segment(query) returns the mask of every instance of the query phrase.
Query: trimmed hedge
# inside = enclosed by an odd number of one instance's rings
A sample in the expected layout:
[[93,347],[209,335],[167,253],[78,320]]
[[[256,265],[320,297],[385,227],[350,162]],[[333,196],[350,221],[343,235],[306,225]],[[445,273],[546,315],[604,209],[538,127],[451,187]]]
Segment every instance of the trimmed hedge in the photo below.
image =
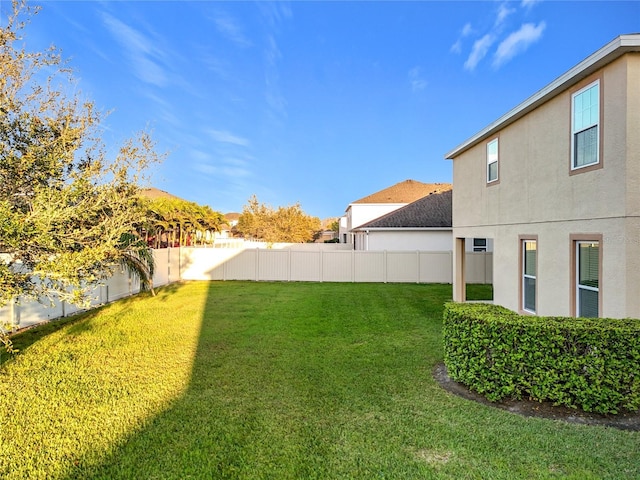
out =
[[447,303],[444,310],[443,336],[444,340],[444,361],[450,377],[493,401],[509,398],[538,400],[603,414],[638,411],[640,407],[640,319],[599,319],[523,316],[496,305]]

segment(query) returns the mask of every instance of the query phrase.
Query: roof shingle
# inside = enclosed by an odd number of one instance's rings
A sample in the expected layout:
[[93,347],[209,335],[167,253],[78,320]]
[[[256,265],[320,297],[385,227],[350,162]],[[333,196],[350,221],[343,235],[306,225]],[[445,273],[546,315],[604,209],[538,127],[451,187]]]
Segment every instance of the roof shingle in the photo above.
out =
[[443,228],[452,227],[452,189],[444,191],[431,193],[407,205],[358,227],[356,230],[371,228]]
[[415,201],[429,194],[443,192],[451,189],[453,185],[446,183],[439,183],[427,184],[409,179],[360,199],[353,202],[353,204],[372,203],[376,204],[385,203],[403,203],[407,204]]

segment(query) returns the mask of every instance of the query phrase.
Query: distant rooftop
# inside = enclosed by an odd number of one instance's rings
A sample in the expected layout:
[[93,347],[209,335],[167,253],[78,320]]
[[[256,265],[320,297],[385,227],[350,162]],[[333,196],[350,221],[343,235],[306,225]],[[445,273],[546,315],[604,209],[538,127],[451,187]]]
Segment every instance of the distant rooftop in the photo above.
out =
[[452,228],[452,190],[449,190],[431,193],[407,205],[387,214],[362,225],[355,230],[371,229],[422,228]]
[[428,184],[409,179],[355,201],[351,204],[374,204],[391,203],[406,204],[411,203],[421,198],[431,194],[444,192],[452,189],[452,185],[447,183],[436,183]]
[[227,220],[232,221],[238,221],[241,214],[236,212],[231,212],[229,213],[225,213],[224,215]]
[[151,199],[165,198],[174,199],[180,199],[180,198],[165,191],[155,188],[144,188],[140,190],[140,194],[145,197]]

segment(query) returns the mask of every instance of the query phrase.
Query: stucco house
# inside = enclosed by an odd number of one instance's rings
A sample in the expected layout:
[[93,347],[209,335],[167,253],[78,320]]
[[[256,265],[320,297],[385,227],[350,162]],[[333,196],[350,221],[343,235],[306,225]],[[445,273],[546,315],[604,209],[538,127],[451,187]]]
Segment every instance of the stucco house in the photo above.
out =
[[640,33],[619,36],[447,154],[453,165],[454,301],[465,301],[464,238],[485,237],[493,239],[494,302],[517,312],[539,315],[626,317],[640,318]]
[[409,179],[372,194],[350,203],[346,209],[345,214],[340,220],[339,231],[340,242],[353,244],[355,249],[364,249],[363,236],[357,236],[353,230],[368,222],[405,206],[432,193],[437,193],[451,189],[451,184],[443,183],[428,184]]
[[361,250],[375,250],[451,251],[452,239],[452,190],[447,190],[441,192],[431,193],[407,205],[366,223],[352,230],[356,238],[356,245],[359,245]]

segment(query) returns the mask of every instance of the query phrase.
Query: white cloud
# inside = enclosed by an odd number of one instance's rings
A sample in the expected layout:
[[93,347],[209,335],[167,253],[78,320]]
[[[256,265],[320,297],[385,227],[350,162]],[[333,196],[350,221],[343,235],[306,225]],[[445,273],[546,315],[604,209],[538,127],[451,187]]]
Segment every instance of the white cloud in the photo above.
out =
[[195,149],[190,149],[189,156],[194,161],[192,168],[201,173],[212,176],[235,177],[233,178],[244,177],[251,175],[251,171],[247,168],[248,162],[242,159],[235,157],[219,157],[203,150]]
[[507,3],[503,3],[499,6],[495,22],[495,26],[498,27],[502,25],[506,21],[507,17],[514,13],[516,10],[509,7]]
[[214,141],[222,143],[227,143],[239,146],[245,147],[249,146],[249,140],[235,135],[227,131],[211,129],[207,133],[212,137]]
[[140,32],[107,13],[103,13],[103,22],[114,38],[119,42],[126,52],[130,60],[134,74],[143,82],[162,87],[168,84],[167,74],[157,61],[162,57],[161,51],[155,46],[155,42]]
[[193,165],[194,170],[207,175],[217,176],[232,177],[236,178],[239,177],[245,177],[250,175],[250,172],[246,169],[222,165],[222,166],[208,164],[206,163],[197,163]]
[[464,68],[468,70],[473,71],[477,65],[486,55],[488,51],[495,41],[494,34],[488,33],[478,40],[474,42],[473,48],[471,53],[464,64]]
[[468,21],[464,26],[457,41],[451,46],[450,51],[457,54],[461,53],[462,49],[462,40],[473,33],[472,25]]
[[422,91],[427,87],[428,83],[423,77],[422,72],[420,67],[414,67],[409,71],[408,75],[412,90],[414,92]]
[[510,34],[505,40],[500,43],[494,55],[493,66],[497,68],[509,61],[515,56],[523,52],[532,44],[538,41],[541,37],[546,26],[544,21],[536,25],[529,23],[523,24],[519,30]]
[[266,40],[266,44],[264,48],[265,68],[265,100],[274,118],[281,118],[287,115],[287,102],[285,96],[281,93],[279,78],[279,70],[278,65],[282,55],[277,43],[275,34],[269,34]]
[[216,16],[213,19],[216,29],[220,34],[237,45],[243,47],[251,46],[251,42],[245,35],[240,26],[233,18],[222,12],[217,12]]
[[521,7],[526,9],[530,9],[535,5],[541,1],[542,0],[522,0],[521,3]]
[[274,2],[269,2],[264,1],[260,2],[257,2],[258,8],[260,9],[262,16],[269,28],[279,28],[280,25],[286,21],[290,20],[293,16],[290,6],[287,2],[282,1]]

